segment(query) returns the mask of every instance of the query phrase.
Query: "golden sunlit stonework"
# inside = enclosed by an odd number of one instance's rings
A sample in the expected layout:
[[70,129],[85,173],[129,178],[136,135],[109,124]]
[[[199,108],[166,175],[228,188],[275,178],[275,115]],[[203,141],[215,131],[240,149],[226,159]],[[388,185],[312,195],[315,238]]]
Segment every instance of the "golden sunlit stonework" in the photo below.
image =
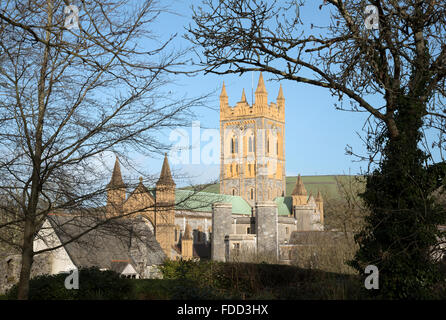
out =
[[260,74],[253,105],[248,104],[245,93],[244,88],[241,99],[234,107],[228,106],[228,97],[224,83],[220,96],[220,124],[221,146],[220,193],[241,196],[252,206],[258,201],[272,200],[285,195],[286,182],[285,169],[285,145],[284,141],[285,125],[285,99],[281,85],[279,90],[276,103],[272,102],[268,105],[268,94],[264,82],[262,74]]

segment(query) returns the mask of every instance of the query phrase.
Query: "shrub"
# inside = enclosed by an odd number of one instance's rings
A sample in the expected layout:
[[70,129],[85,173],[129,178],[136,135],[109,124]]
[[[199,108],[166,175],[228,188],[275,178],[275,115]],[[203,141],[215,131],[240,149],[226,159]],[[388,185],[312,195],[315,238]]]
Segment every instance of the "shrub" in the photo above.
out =
[[[101,271],[97,268],[81,268],[79,271],[79,290],[73,289],[69,290],[65,288],[65,282],[66,274],[50,275],[44,275],[36,277],[30,280],[29,300],[83,300],[106,299],[129,299],[133,298],[133,289],[132,280],[120,278],[119,274],[112,271]],[[8,299],[17,299],[17,285],[14,285],[7,293]]]

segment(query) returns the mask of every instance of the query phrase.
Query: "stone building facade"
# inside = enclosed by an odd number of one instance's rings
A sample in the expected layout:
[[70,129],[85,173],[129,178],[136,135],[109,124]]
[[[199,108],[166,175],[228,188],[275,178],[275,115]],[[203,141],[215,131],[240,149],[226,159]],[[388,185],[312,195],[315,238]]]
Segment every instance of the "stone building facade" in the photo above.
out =
[[285,100],[282,87],[280,87],[276,103],[268,103],[268,96],[262,75],[260,74],[253,106],[247,103],[244,91],[241,100],[233,107],[228,106],[228,97],[224,83],[220,97],[221,165],[220,176],[220,194],[177,189],[171,174],[167,154],[165,156],[159,179],[154,188],[149,189],[141,182],[127,197],[127,191],[122,178],[118,159],[116,159],[114,170],[110,181],[107,206],[109,215],[136,212],[145,217],[152,223],[156,238],[167,257],[171,259],[209,258],[226,261],[230,252],[241,249],[256,253],[264,252],[280,260],[281,245],[288,245],[293,232],[323,230],[323,200],[320,193],[315,197],[308,195],[300,175],[290,196],[286,196],[285,157]]
[[241,99],[234,107],[228,106],[228,97],[224,83],[220,96],[220,131],[221,141],[220,193],[241,196],[253,207],[257,201],[267,201],[285,195],[286,182],[285,167],[285,145],[284,141],[285,127],[285,101],[282,87],[280,87],[276,103],[272,102],[268,105],[268,94],[264,82],[262,74],[260,74],[253,105],[249,105],[246,99],[245,91],[243,90]]

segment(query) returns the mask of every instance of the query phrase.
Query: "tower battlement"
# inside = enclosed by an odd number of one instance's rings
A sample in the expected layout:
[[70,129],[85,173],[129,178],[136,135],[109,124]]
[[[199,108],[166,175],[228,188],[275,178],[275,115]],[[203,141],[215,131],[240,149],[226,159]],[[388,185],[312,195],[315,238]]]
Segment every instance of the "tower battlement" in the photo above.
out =
[[268,93],[265,86],[262,74],[260,75],[255,95],[255,100],[252,106],[247,101],[245,92],[243,88],[241,100],[237,102],[235,106],[231,107],[228,103],[228,97],[224,82],[220,96],[220,121],[231,120],[239,120],[245,118],[250,118],[263,117],[282,122],[284,122],[285,116],[285,101],[282,86],[280,87],[276,102],[272,102],[268,104]]

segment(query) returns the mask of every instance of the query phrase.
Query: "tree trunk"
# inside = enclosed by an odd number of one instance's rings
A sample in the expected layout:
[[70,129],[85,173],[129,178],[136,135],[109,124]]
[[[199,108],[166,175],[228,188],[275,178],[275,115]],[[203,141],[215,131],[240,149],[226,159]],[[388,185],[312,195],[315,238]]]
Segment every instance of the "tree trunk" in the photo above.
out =
[[29,282],[30,278],[34,252],[33,250],[34,230],[33,222],[28,218],[25,223],[24,238],[23,242],[22,255],[22,259],[20,277],[18,287],[18,300],[27,300],[29,292]]

